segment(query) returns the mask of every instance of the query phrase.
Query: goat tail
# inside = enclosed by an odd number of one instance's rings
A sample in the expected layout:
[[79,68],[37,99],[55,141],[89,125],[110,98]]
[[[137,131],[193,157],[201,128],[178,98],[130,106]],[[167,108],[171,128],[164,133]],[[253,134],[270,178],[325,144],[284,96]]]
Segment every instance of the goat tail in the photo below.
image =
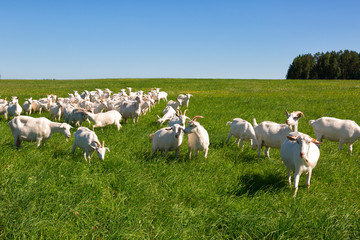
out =
[[226,124],[227,126],[232,124],[232,122],[228,121]]
[[253,118],[253,126],[254,128],[258,126],[258,125],[255,118]]
[[311,125],[316,121],[314,120],[310,120],[309,123]]
[[150,143],[152,141],[155,135],[155,133],[151,133],[149,136],[150,140]]

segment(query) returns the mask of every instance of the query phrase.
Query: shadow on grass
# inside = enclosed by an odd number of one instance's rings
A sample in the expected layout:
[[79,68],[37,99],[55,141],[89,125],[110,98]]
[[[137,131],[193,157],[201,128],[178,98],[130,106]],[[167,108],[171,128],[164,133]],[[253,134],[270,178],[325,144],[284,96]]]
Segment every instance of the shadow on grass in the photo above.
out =
[[283,176],[272,174],[264,175],[256,173],[255,174],[251,174],[245,175],[238,177],[238,180],[236,185],[232,191],[230,191],[230,194],[238,196],[244,195],[245,194],[251,196],[255,195],[256,193],[260,191],[265,192],[276,192],[283,188],[287,186]]

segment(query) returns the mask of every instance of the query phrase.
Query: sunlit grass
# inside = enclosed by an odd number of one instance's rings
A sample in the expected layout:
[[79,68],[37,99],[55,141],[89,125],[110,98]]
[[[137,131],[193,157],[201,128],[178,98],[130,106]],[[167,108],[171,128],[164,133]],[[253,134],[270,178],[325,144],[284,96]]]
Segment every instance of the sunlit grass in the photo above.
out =
[[[85,162],[79,148],[72,156],[70,152],[74,138],[68,143],[64,141],[64,136],[55,134],[43,148],[37,148],[35,143],[23,143],[20,150],[14,149],[12,136],[7,123],[1,115],[0,125],[2,153],[0,159],[0,239],[22,238],[45,239],[63,238],[146,239],[195,239],[264,238],[353,239],[359,237],[360,200],[360,167],[359,163],[360,145],[355,143],[352,157],[346,146],[341,152],[337,151],[337,144],[325,141],[321,149],[320,160],[313,172],[310,192],[306,190],[305,176],[300,177],[300,186],[297,198],[292,198],[293,191],[288,185],[285,166],[281,162],[279,150],[270,149],[271,159],[259,158],[246,142],[244,152],[234,144],[236,140],[232,137],[228,145],[224,145],[229,129],[226,123],[236,117],[240,117],[250,122],[255,117],[258,123],[265,120],[285,122],[285,111],[301,110],[306,116],[299,121],[299,130],[314,136],[308,121],[323,116],[329,116],[351,119],[359,123],[358,109],[360,81],[293,81],[198,79],[103,79],[105,80],[53,81],[1,81],[0,97],[19,96],[21,104],[27,97],[39,98],[51,93],[64,97],[73,90],[108,88],[116,92],[126,87],[147,91],[156,86],[169,93],[169,101],[181,93],[193,93],[187,115],[191,116],[200,115],[205,117],[198,121],[208,130],[211,144],[207,161],[202,156],[189,160],[187,156],[186,137],[177,159],[173,152],[167,157],[158,153],[152,157],[149,134],[157,130],[156,115],[161,115],[166,104],[162,102],[136,124],[124,124],[119,132],[113,125],[95,131],[110,149],[103,163],[94,155],[91,166]],[[41,115],[49,118],[49,112]]]

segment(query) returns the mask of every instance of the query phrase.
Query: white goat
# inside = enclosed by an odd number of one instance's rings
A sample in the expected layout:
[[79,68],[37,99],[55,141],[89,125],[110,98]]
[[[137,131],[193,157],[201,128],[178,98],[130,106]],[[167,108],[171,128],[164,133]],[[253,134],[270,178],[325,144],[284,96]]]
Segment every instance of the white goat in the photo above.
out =
[[156,88],[156,99],[159,104],[161,99],[162,99],[166,101],[167,101],[167,99],[168,93],[167,93],[163,91],[159,91],[160,89],[161,88]]
[[237,138],[236,145],[239,146],[239,142],[242,142],[241,143],[242,152],[244,147],[243,141],[249,141],[253,150],[257,149],[256,141],[256,137],[254,129],[252,125],[248,122],[247,121],[240,118],[236,118],[231,122],[227,122],[226,126],[227,125],[231,125],[229,133],[226,142],[227,145],[231,136],[233,136]]
[[209,145],[210,143],[208,134],[204,127],[200,125],[200,123],[196,121],[199,118],[204,118],[201,116],[195,116],[189,123],[187,127],[185,128],[184,132],[188,134],[188,149],[189,159],[191,159],[191,152],[193,148],[195,156],[196,158],[199,150],[204,152],[204,158],[206,159],[207,157]]
[[157,115],[158,118],[157,123],[161,126],[165,121],[169,120],[170,121],[175,115],[176,117],[176,112],[171,106],[167,106],[163,111],[163,117],[159,118],[161,117]]
[[25,99],[27,100],[23,103],[22,108],[25,113],[25,114],[30,115],[31,115],[32,111],[32,97],[31,97],[27,99]]
[[334,141],[339,142],[338,149],[341,150],[344,143],[349,144],[350,155],[352,152],[352,147],[353,143],[360,139],[360,129],[359,125],[355,122],[351,120],[345,120],[329,117],[323,117],[316,120],[310,120],[309,122],[313,129],[315,133],[316,137],[319,141],[326,139],[330,141]]
[[43,117],[38,118],[34,118],[29,116],[17,116],[9,122],[9,125],[14,138],[14,145],[19,148],[21,145],[21,141],[25,141],[30,142],[36,141],[38,148],[42,142],[42,146],[45,146],[45,141],[49,139],[56,132],[58,132],[65,135],[66,139],[71,137],[70,128],[73,128],[69,124],[53,122]]
[[62,115],[62,103],[58,103],[56,104],[51,104],[50,107],[50,119],[52,120],[57,119],[59,122]]
[[263,122],[258,125],[255,118],[253,120],[253,124],[255,132],[256,138],[256,142],[258,149],[257,153],[260,158],[261,149],[264,145],[266,147],[265,152],[266,157],[270,158],[269,152],[270,148],[280,148],[282,143],[286,140],[287,135],[292,131],[292,126],[294,126],[294,132],[298,132],[298,120],[303,116],[303,112],[298,111],[290,113],[286,112],[287,117],[286,124],[279,124],[274,122],[268,121]]
[[12,97],[11,103],[10,101],[8,104],[7,110],[8,116],[14,116],[12,117],[19,116],[22,112],[23,111],[21,106],[19,105],[18,101],[18,97]]
[[289,183],[291,188],[291,175],[290,171],[294,171],[294,185],[295,189],[294,196],[295,198],[298,190],[299,178],[303,172],[307,173],[307,181],[308,191],[310,187],[310,182],[312,170],[316,165],[320,155],[320,152],[318,147],[321,143],[307,135],[299,132],[293,132],[291,136],[287,136],[287,138],[281,146],[280,152],[282,160],[287,168],[287,174]]
[[105,157],[105,154],[106,150],[110,152],[109,148],[105,147],[105,145],[104,140],[102,147],[101,145],[96,134],[92,131],[89,129],[85,127],[79,127],[75,133],[75,135],[74,133],[75,139],[71,153],[74,154],[76,148],[78,147],[82,149],[83,151],[83,155],[85,159],[85,161],[89,160],[89,164],[91,164],[91,158],[95,150],[96,150],[98,156],[101,161],[103,161]]
[[176,115],[171,119],[168,126],[170,127],[174,125],[175,124],[179,124],[185,128],[185,123],[188,118],[190,121],[190,118],[185,115],[187,110],[189,109],[185,109],[183,114],[181,110],[178,110]]
[[167,102],[167,106],[171,106],[175,111],[179,109],[180,107],[180,103],[177,101],[170,100]]
[[150,134],[150,139],[152,142],[152,155],[154,155],[155,154],[157,150],[164,151],[167,156],[169,151],[176,151],[176,156],[177,158],[179,154],[179,150],[182,143],[184,131],[183,127],[178,124],[176,124],[170,127],[166,127],[159,130],[154,133]]
[[136,122],[138,122],[139,117],[141,114],[141,105],[142,101],[140,97],[138,95],[135,99],[135,101],[124,101],[121,106],[120,111],[120,112],[122,116],[125,120],[125,123],[127,123],[127,119],[130,119],[130,117],[133,121],[134,124],[136,119]]
[[94,122],[94,123],[93,127],[92,125],[93,131],[95,127],[104,127],[110,125],[116,125],[119,132],[121,126],[120,122],[122,117],[120,113],[119,112],[115,110],[112,110],[107,112],[94,114],[95,113],[85,112],[85,116],[89,119]]
[[8,115],[7,111],[8,105],[7,103],[3,103],[1,104],[0,105],[0,115],[4,115],[4,119],[6,120],[8,119]]
[[190,97],[194,95],[188,94],[180,94],[177,98],[177,100],[180,104],[180,106],[186,106],[188,108]]
[[71,115],[70,115],[68,123],[71,124],[73,122],[75,122],[75,126],[81,126],[83,121],[88,121],[89,125],[90,123],[90,122],[87,118],[85,113],[86,111],[85,109],[79,108],[74,108],[72,111]]

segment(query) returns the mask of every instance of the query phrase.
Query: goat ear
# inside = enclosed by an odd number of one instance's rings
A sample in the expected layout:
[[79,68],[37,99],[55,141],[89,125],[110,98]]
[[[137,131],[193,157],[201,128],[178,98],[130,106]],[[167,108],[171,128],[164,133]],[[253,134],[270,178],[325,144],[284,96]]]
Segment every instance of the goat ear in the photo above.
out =
[[289,116],[289,114],[287,110],[284,112],[286,112],[286,116]]
[[165,130],[170,131],[174,129],[171,127],[166,127]]
[[322,144],[323,143],[316,140],[317,139],[312,139],[312,142],[318,145]]
[[297,111],[297,118],[299,118],[305,115],[303,113],[299,111],[298,113]]
[[107,147],[105,147],[105,151],[106,149],[109,153],[110,151],[108,147]]
[[96,150],[96,147],[95,147],[91,145],[88,145],[94,150]]
[[288,139],[292,141],[296,141],[297,139],[297,137],[295,136],[287,136]]

